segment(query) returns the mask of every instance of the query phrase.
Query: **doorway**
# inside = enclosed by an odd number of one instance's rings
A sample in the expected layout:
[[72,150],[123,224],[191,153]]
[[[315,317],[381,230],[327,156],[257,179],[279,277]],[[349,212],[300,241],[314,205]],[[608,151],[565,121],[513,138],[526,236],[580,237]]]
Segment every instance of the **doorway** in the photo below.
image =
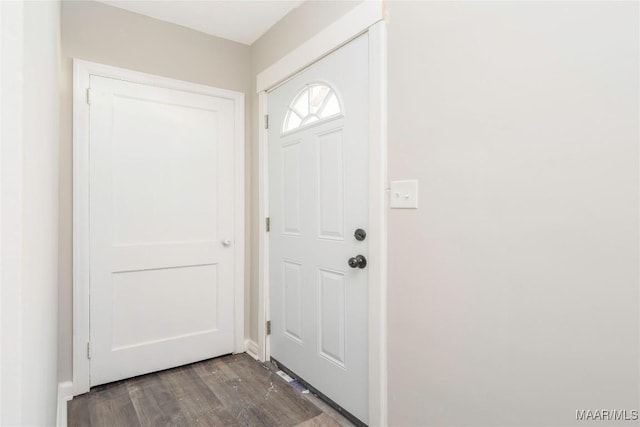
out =
[[74,216],[74,304],[78,314],[74,319],[74,394],[86,392],[89,387],[243,350],[243,196],[243,94],[236,93],[81,61],[76,61],[74,71],[74,205],[77,210]]
[[[271,260],[271,242],[273,226],[280,222],[282,233],[285,227],[282,218],[272,218],[273,208],[271,173],[272,150],[271,139],[275,137],[284,149],[279,163],[295,165],[295,155],[304,156],[301,142],[293,142],[294,136],[297,132],[303,141],[305,133],[316,132],[315,139],[322,137],[326,143],[324,153],[319,152],[317,141],[310,144],[318,148],[314,154],[317,158],[339,152],[329,147],[347,143],[338,137],[339,122],[352,112],[339,87],[330,77],[313,76],[289,91],[289,100],[280,102],[280,107],[286,111],[293,101],[303,99],[305,89],[314,87],[327,93],[337,93],[341,113],[333,116],[334,109],[320,112],[321,103],[312,107],[317,118],[294,117],[285,115],[274,120],[271,94],[321,64],[364,38],[367,52],[365,71],[359,75],[366,80],[367,91],[363,97],[366,101],[366,147],[362,155],[365,160],[368,176],[364,197],[367,217],[364,241],[355,240],[356,230],[347,230],[346,224],[341,234],[334,229],[321,231],[322,226],[318,222],[300,218],[300,227],[305,220],[312,225],[315,237],[310,239],[326,244],[349,239],[363,245],[349,248],[342,254],[325,253],[314,259],[316,272],[310,283],[315,289],[314,298],[319,301],[320,281],[325,280],[325,291],[340,289],[338,277],[347,277],[359,273],[366,285],[367,293],[365,303],[365,332],[357,335],[364,343],[366,368],[364,389],[361,393],[366,404],[363,417],[361,408],[357,418],[372,425],[386,425],[386,417],[386,228],[387,189],[386,172],[386,27],[376,10],[368,10],[365,4],[358,8],[257,76],[257,85],[259,96],[260,126],[266,129],[260,133],[259,160],[261,183],[259,213],[267,222],[265,229],[259,236],[259,318],[265,321],[258,324],[259,330],[256,355],[260,360],[269,360],[272,356],[289,370],[304,380],[308,380],[275,356],[273,351],[280,317],[280,335],[291,343],[296,339],[295,327],[304,322],[305,312],[295,310],[285,311],[284,276],[288,274],[289,287],[288,300],[300,301],[305,289],[302,278],[305,274],[301,259],[280,257],[282,266],[277,267]],[[340,349],[340,335],[336,326],[341,320],[340,316],[330,317],[342,309],[324,312],[324,318],[333,323],[333,336],[327,336],[324,354],[320,355],[318,336],[318,316],[321,311],[316,305],[313,312],[315,331],[308,346],[315,346],[316,357],[341,369],[340,358],[344,355],[345,360],[351,360],[352,352]],[[295,218],[295,210],[284,213],[285,194],[296,194],[295,186],[281,189],[280,204],[281,213]],[[276,275],[280,277],[279,303],[273,303],[272,282]],[[322,256],[329,257],[336,256],[336,269],[325,265],[324,271],[320,271]],[[314,194],[319,197],[323,191],[318,188],[320,166],[316,163],[313,169],[316,173]],[[290,221],[282,238],[292,240],[297,232]],[[326,394],[310,381],[306,381],[315,389],[339,405],[343,405],[334,395]],[[289,174],[308,174],[308,168],[299,160],[300,172],[290,167]],[[359,410],[347,403],[343,409],[354,413]],[[284,321],[300,318],[285,330]],[[362,255],[368,263],[362,267],[358,255]],[[351,71],[343,66],[340,70],[341,75]],[[306,202],[312,199],[300,192]],[[272,131],[281,133],[272,138]],[[326,103],[333,103],[332,98],[328,97]],[[341,378],[332,382],[340,385]],[[335,194],[328,192],[328,196],[336,198]],[[274,314],[272,310],[279,310],[280,314]],[[344,298],[345,309],[349,302]],[[346,314],[343,326],[347,327]],[[336,175],[331,175],[331,180],[335,181]],[[295,132],[291,127],[300,126]],[[304,329],[300,326],[299,331],[304,334]],[[345,341],[349,339],[345,329]],[[281,272],[272,272],[275,267]],[[341,160],[345,162],[345,151]],[[317,202],[316,209],[322,206]],[[328,291],[325,300],[330,298]],[[349,266],[350,260],[355,268]],[[336,241],[330,242],[332,236]]]
[[368,36],[363,35],[336,51],[269,93],[269,139],[270,269],[271,357],[364,423],[368,417],[368,242],[366,238],[368,223],[369,154],[368,149]]

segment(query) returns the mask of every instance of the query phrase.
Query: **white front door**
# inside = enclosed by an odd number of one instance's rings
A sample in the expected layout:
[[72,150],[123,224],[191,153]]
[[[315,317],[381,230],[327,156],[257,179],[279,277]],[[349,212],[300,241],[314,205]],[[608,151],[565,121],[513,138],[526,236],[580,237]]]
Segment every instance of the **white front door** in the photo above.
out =
[[268,95],[269,125],[270,288],[271,356],[284,366],[363,422],[368,420],[368,267],[356,262],[368,256],[368,241],[355,238],[356,229],[368,230],[369,159],[368,136],[368,35],[363,35],[320,61],[273,91]]
[[234,254],[232,249],[234,224],[233,164],[234,152],[234,106],[232,100],[91,75],[90,136],[90,315],[91,386],[168,368],[234,352]]

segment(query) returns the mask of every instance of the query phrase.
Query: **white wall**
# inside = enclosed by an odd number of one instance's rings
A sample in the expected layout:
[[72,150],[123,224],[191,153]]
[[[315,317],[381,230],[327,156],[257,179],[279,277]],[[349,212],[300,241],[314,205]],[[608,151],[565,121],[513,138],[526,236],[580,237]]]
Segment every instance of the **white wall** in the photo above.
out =
[[389,2],[389,179],[417,178],[420,182],[420,210],[389,211],[389,420],[391,425],[564,426],[575,424],[575,409],[639,409],[639,193],[638,2],[398,2]]
[[[70,381],[72,377],[72,103],[72,59],[76,58],[226,89],[249,93],[250,81],[250,48],[245,45],[216,37],[93,1],[62,1],[62,111],[60,150],[60,264],[59,271],[60,293],[60,348],[59,357],[60,381]],[[245,274],[247,284],[245,300],[248,308],[249,301],[250,231],[248,224],[251,217],[247,214]],[[247,94],[245,135],[249,135],[249,122],[250,108]],[[246,178],[247,188],[246,210],[250,209],[250,180]],[[248,335],[249,321],[247,308],[245,322]],[[250,150],[246,148],[247,163],[250,158]]]
[[17,2],[0,2],[0,12],[2,21],[0,27],[1,80],[0,95],[0,143],[0,219],[1,223],[0,234],[1,243],[0,252],[0,305],[1,309],[0,328],[1,363],[0,368],[0,424],[14,425],[19,422],[21,413],[21,362],[22,358],[21,329],[21,238],[22,140],[22,103],[23,91],[21,83],[23,64],[23,6]]
[[60,27],[59,2],[2,2],[2,198],[2,376],[1,425],[53,425],[56,421],[57,385],[57,228],[58,185],[57,181],[59,109],[59,31]]

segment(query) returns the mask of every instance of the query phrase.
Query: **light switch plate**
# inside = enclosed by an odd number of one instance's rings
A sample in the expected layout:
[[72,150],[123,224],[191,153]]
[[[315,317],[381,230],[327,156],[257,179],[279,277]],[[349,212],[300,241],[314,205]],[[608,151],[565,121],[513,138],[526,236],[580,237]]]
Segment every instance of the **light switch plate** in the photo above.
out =
[[397,209],[418,209],[418,180],[400,180],[398,181],[392,181],[390,188],[390,207]]

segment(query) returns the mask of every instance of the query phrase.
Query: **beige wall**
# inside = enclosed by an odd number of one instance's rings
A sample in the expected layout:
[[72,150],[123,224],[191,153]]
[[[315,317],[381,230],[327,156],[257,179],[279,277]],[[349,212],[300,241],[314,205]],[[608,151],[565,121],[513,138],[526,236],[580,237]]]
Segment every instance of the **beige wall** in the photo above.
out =
[[391,425],[563,426],[575,424],[575,409],[603,408],[638,409],[639,396],[638,149],[639,110],[638,87],[638,3],[609,2],[388,2],[389,179],[419,178],[421,209],[389,211],[389,418]]
[[251,45],[252,67],[252,83],[255,87],[255,76],[268,67],[355,7],[361,0],[354,1],[308,0],[289,13]]
[[[251,47],[251,94],[250,99],[252,112],[251,119],[251,130],[257,129],[258,107],[258,100],[256,92],[256,76],[281,58],[356,6],[362,0],[354,1],[323,1],[308,0],[289,13],[254,43]],[[249,338],[256,342],[258,341],[258,227],[262,227],[264,222],[258,216],[258,133],[253,131],[251,138],[251,170],[255,172],[250,176],[252,192],[251,197],[251,203],[255,208],[251,213],[251,252],[250,309],[250,322]]]
[[[72,375],[71,353],[72,345],[72,112],[72,57],[241,92],[246,95],[247,142],[249,133],[250,48],[246,46],[92,1],[65,1],[62,5],[62,111],[60,154],[60,258],[59,277],[60,289],[59,314],[60,326],[59,365],[60,381],[70,380]],[[247,244],[246,275],[249,284],[250,248]],[[247,196],[247,213],[251,208],[251,199]],[[247,180],[247,194],[250,195],[250,180]],[[247,243],[251,238],[247,226]],[[248,149],[247,160],[251,157]],[[245,325],[249,328],[248,317]]]

